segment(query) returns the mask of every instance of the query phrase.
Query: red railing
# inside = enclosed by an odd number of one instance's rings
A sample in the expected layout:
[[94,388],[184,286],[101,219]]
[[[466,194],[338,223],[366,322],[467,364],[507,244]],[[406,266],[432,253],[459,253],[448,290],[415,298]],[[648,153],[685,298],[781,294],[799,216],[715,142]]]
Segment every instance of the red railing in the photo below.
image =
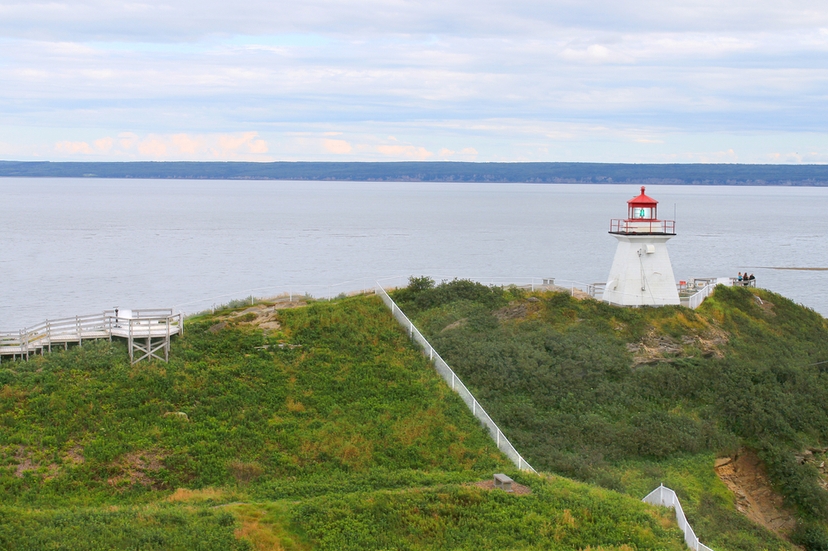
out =
[[675,235],[675,220],[652,220],[618,219],[611,219],[609,233],[626,234],[664,234]]

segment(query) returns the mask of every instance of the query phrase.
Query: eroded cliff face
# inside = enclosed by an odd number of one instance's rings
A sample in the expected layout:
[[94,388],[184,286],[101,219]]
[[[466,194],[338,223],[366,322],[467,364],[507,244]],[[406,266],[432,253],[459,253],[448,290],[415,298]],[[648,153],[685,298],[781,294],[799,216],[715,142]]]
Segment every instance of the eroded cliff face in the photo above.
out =
[[742,449],[733,457],[716,459],[715,469],[719,477],[736,496],[736,509],[754,522],[763,526],[786,538],[790,535],[796,524],[794,512],[784,506],[783,497],[773,490],[763,464],[756,454],[750,450]]

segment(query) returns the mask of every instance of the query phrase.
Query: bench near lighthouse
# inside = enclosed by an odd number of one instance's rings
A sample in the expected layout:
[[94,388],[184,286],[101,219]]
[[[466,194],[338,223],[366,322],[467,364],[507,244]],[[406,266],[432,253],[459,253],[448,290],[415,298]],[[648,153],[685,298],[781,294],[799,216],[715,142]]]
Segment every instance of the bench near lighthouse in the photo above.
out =
[[619,242],[603,295],[603,300],[616,305],[629,306],[656,306],[681,304],[666,244],[668,240],[675,236],[675,220],[659,220],[657,216],[657,201],[645,194],[645,187],[642,185],[640,195],[628,201],[627,219],[611,219],[609,232]]

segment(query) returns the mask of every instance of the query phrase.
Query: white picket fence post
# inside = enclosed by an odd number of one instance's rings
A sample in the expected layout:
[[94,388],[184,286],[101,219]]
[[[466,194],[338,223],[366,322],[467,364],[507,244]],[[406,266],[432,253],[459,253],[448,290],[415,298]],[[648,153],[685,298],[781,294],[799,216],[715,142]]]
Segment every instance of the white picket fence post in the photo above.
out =
[[687,520],[677,495],[672,489],[666,487],[662,484],[642,499],[645,503],[673,508],[675,511],[677,524],[683,533],[686,545],[693,551],[712,551],[708,546],[701,544],[693,529]]

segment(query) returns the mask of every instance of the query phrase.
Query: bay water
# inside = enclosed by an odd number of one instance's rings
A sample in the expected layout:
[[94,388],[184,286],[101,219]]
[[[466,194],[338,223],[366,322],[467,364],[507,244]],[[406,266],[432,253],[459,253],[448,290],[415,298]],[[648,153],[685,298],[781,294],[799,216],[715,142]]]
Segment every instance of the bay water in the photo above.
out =
[[[617,243],[608,233],[610,219],[626,217],[626,201],[640,193],[638,185],[351,182],[0,178],[0,330],[17,330],[48,319],[98,312],[116,306],[124,309],[170,307],[190,313],[251,295],[262,297],[288,292],[328,296],[373,286],[376,281],[397,285],[410,276],[429,275],[438,280],[468,277],[499,283],[554,277],[559,284],[605,282]],[[659,218],[677,219],[677,235],[668,244],[676,278],[735,276],[738,271],[755,273],[758,284],[828,316],[828,187],[681,186],[649,185],[646,193],[659,201]]]

